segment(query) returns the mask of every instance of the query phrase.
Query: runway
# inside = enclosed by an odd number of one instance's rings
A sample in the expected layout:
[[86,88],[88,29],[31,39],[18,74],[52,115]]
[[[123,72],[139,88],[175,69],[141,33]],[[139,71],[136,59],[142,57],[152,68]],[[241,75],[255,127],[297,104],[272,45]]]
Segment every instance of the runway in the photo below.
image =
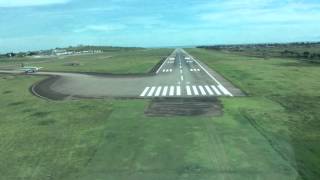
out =
[[235,95],[231,92],[204,67],[201,63],[186,52],[182,49],[176,49],[167,59],[163,64],[157,71],[157,76],[153,78],[152,82],[147,84],[141,92],[139,96],[145,98],[156,97],[192,97],[215,96],[233,96]]
[[[31,88],[33,93],[41,97],[56,100],[87,98],[141,98],[145,99],[162,98],[176,98],[205,97],[226,96],[231,97],[244,95],[241,91],[213,70],[209,68],[204,64],[190,55],[184,49],[176,49],[161,65],[156,71],[154,75],[146,76],[101,76],[76,73],[68,73],[38,72],[33,75],[43,75],[52,76],[56,78],[50,78],[36,84]],[[0,71],[1,73],[9,72],[14,73],[14,71]]]

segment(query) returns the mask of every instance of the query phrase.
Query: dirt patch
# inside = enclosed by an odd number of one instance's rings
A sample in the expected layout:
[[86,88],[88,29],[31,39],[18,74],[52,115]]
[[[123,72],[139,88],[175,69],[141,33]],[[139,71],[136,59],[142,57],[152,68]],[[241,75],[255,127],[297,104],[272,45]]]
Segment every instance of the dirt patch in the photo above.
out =
[[211,97],[213,98],[174,98],[156,99],[152,100],[150,104],[146,110],[145,109],[145,114],[148,116],[153,116],[153,117],[157,116],[162,117],[162,116],[166,117],[171,116],[197,116],[201,115],[214,116],[220,116],[223,114],[221,102],[215,97]]

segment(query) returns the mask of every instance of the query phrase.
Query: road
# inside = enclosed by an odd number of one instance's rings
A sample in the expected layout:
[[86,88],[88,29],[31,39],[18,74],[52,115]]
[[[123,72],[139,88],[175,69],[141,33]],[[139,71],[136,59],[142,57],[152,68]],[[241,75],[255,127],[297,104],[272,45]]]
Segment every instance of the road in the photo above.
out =
[[194,97],[235,96],[241,96],[244,94],[239,90],[217,73],[198,60],[194,58],[182,49],[176,49],[162,64],[154,76],[139,77],[129,76],[109,77],[75,73],[60,73],[38,72],[34,74],[39,75],[47,75],[60,77],[36,84],[33,88],[35,94],[44,97],[48,96],[48,93],[44,93],[45,91],[50,92],[50,99],[55,99],[55,94],[63,95],[64,98],[100,98],[113,97],[136,98],[142,98],[179,97],[183,98]]

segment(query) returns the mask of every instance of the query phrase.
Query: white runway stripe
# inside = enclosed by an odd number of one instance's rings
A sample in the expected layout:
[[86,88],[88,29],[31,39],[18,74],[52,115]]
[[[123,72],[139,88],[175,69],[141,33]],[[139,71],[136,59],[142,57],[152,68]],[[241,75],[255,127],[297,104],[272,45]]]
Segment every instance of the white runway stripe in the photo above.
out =
[[156,88],[154,85],[149,92],[147,96],[149,97],[152,96]]
[[182,77],[181,75],[181,81],[185,80],[184,79],[183,75]]
[[157,97],[160,96],[161,90],[162,90],[162,86],[159,86],[156,91],[155,95],[153,95]]
[[213,85],[211,87],[217,95],[221,95],[220,91]]
[[223,86],[222,85],[218,85],[218,88],[226,95],[232,96],[230,92]]
[[190,69],[191,73],[193,70],[194,69]]
[[163,72],[173,72],[173,69],[163,69],[162,73]]
[[206,85],[205,88],[209,94],[210,95],[214,95],[214,94],[208,85]]
[[169,86],[165,86],[162,92],[162,96],[166,96],[167,95],[168,87]]
[[151,87],[146,87],[142,93],[140,95],[141,97],[145,96],[148,91],[150,88]]
[[169,96],[174,96],[174,88],[176,87],[172,86],[170,88]]
[[181,88],[182,87],[178,86],[176,88],[176,94],[177,96],[181,96]]
[[191,86],[186,86],[187,95],[189,96],[193,95],[192,94],[190,87]]
[[206,94],[206,93],[203,87],[202,86],[198,86],[198,88],[199,88],[202,95],[205,96]]
[[194,94],[197,96],[199,95],[199,93],[196,86],[192,86]]

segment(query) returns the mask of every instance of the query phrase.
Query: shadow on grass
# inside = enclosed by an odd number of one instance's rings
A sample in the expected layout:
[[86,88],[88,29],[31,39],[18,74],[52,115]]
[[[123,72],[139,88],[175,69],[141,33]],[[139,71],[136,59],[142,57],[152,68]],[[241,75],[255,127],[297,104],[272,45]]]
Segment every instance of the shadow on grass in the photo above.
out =
[[51,113],[49,112],[35,112],[37,113],[33,113],[31,116],[33,117],[42,118],[46,117]]
[[304,61],[294,61],[296,62],[292,61],[294,62],[288,62],[279,64],[280,66],[291,67],[316,67],[314,66],[320,67],[320,63],[315,63]]
[[40,121],[36,124],[42,126],[46,126],[50,125],[55,124],[56,121],[52,119],[48,119],[50,120],[46,120]]

